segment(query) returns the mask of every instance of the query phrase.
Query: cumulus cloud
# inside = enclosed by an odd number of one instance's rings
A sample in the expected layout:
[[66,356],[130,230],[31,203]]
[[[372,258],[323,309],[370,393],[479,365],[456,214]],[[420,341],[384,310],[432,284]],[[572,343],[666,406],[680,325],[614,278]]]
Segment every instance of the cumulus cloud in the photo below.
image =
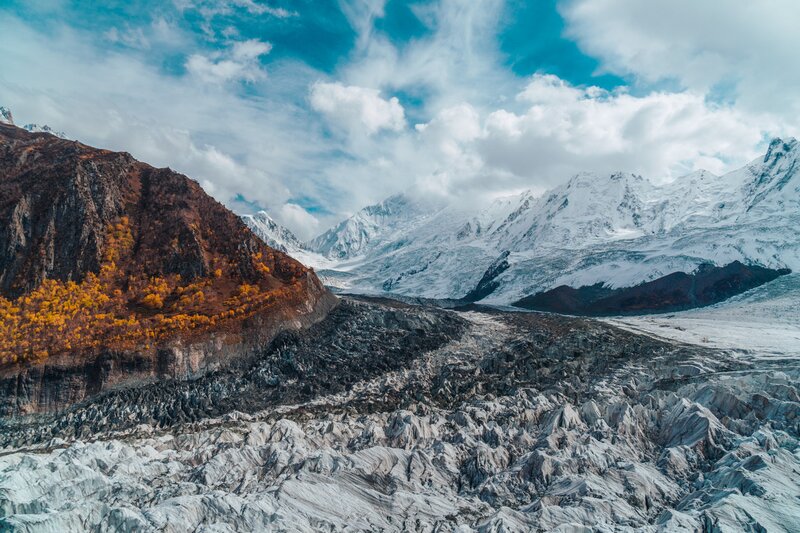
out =
[[[779,25],[792,23],[796,10],[784,9],[784,21],[768,9],[757,18],[745,3],[731,3],[730,14],[685,0],[643,7],[627,0],[562,0],[559,4],[569,34],[586,52],[600,59],[600,68],[636,80],[631,92],[577,86],[545,73],[522,79],[509,69],[496,43],[505,1],[435,0],[410,7],[429,31],[409,41],[395,44],[376,24],[386,13],[384,0],[338,0],[358,38],[335,72],[322,73],[284,53],[270,64],[268,82],[262,64],[272,45],[260,39],[244,40],[254,16],[281,17],[294,15],[257,0],[174,0],[181,12],[160,12],[141,28],[119,25],[99,40],[90,31],[53,23],[46,32],[0,11],[0,104],[10,106],[20,120],[48,124],[90,144],[127,151],[152,164],[172,167],[200,181],[218,200],[245,211],[258,203],[298,234],[308,236],[369,203],[403,190],[475,203],[522,188],[538,190],[557,184],[579,171],[631,171],[666,180],[701,167],[721,174],[758,155],[768,135],[797,135],[796,125],[786,123],[797,116],[798,74],[792,69],[796,35]],[[307,197],[325,209],[312,215],[289,199]],[[164,72],[164,63],[181,57],[186,73]],[[233,200],[239,193],[248,201],[239,205]],[[173,16],[192,10],[184,21]]]
[[583,88],[575,87],[552,75],[535,75],[516,99],[526,106],[520,113],[497,109],[486,117],[484,135],[477,144],[477,149],[488,165],[506,169],[516,176],[551,184],[582,170],[605,172],[620,170],[642,173],[654,178],[673,178],[696,169],[700,163],[713,172],[721,172],[755,157],[755,148],[762,140],[764,131],[773,126],[770,122],[746,115],[730,107],[710,105],[703,95],[687,91],[677,93],[655,92],[642,96],[635,96],[622,92],[608,92],[595,87]]
[[255,39],[234,42],[226,52],[216,52],[208,55],[198,54],[193,54],[188,57],[185,66],[188,73],[207,83],[222,83],[234,81],[254,82],[264,78],[266,75],[259,61],[260,57],[269,53],[272,48],[272,44]]
[[406,126],[404,109],[395,96],[388,99],[382,97],[379,90],[355,86],[346,86],[338,82],[333,83],[315,82],[310,89],[310,101],[313,108],[318,111],[325,114],[333,123],[350,131],[363,131],[371,135],[383,130],[400,131]]
[[691,92],[653,92],[639,96],[622,91],[611,92],[595,87],[577,87],[553,75],[538,74],[531,77],[506,107],[480,108],[465,102],[443,108],[428,121],[418,124],[387,142],[364,141],[346,145],[353,157],[331,168],[332,175],[347,176],[346,184],[359,183],[360,187],[351,189],[354,199],[402,190],[476,205],[507,193],[527,189],[539,192],[556,185],[583,171],[606,173],[621,171],[640,173],[658,181],[668,181],[700,168],[719,174],[742,165],[757,156],[766,134],[778,128],[769,117],[744,113],[733,107],[710,104],[702,94]]
[[636,0],[562,0],[558,6],[567,24],[566,34],[577,41],[588,54],[601,58],[604,70],[631,75],[648,83],[674,79],[686,88],[701,93],[735,99],[740,108],[755,112],[768,111],[795,119],[800,111],[800,69],[795,68],[797,51],[800,47],[800,11],[796,0],[768,0],[764,2],[672,0],[668,2],[643,2]]

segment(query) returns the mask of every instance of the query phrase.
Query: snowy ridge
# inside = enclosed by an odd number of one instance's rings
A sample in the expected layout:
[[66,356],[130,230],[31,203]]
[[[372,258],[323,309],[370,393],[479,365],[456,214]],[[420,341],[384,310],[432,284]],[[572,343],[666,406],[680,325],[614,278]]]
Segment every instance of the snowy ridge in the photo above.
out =
[[47,125],[27,124],[22,127],[26,130],[33,133],[47,133],[63,139],[67,138],[66,137],[65,133],[56,131]]
[[326,258],[312,251],[289,230],[272,219],[266,211],[260,211],[254,214],[239,215],[241,219],[258,237],[271,247],[284,253],[306,265],[316,267],[328,267],[331,262]]
[[302,242],[289,230],[276,222],[270,217],[266,211],[260,211],[252,215],[240,215],[240,217],[251,230],[268,245],[273,248],[289,254],[306,249]]
[[796,229],[800,223],[800,179],[798,175],[800,147],[795,139],[774,139],[765,155],[742,168],[719,177],[707,171],[695,172],[660,186],[641,176],[624,173],[605,175],[582,173],[538,198],[528,192],[498,200],[477,214],[456,206],[421,207],[402,194],[367,208],[310,242],[308,247],[335,262],[326,276],[353,289],[437,298],[459,298],[472,291],[501,255],[510,265],[495,278],[497,288],[483,301],[506,304],[525,296],[563,284],[578,286],[602,282],[614,287],[630,286],[678,271],[690,272],[706,261],[721,265],[737,260],[773,268],[800,269],[800,243]]
[[0,123],[10,125],[14,125],[14,121],[12,112],[7,107],[0,106]]
[[364,255],[377,248],[380,244],[400,238],[429,213],[430,207],[405,195],[394,195],[379,203],[365,208],[311,241],[308,248],[332,259],[347,260]]
[[[56,131],[47,125],[27,124],[21,128],[33,133],[47,133],[63,139],[66,138],[65,133]],[[10,109],[2,106],[0,106],[0,123],[15,126],[13,115]]]

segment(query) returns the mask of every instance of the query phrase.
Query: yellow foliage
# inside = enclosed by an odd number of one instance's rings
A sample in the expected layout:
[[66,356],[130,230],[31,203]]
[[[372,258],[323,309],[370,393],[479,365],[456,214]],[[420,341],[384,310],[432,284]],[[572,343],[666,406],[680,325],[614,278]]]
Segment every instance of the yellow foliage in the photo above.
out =
[[[66,352],[83,352],[105,347],[117,349],[147,349],[179,333],[198,331],[217,326],[224,321],[248,317],[302,290],[298,283],[271,290],[267,289],[266,275],[263,283],[242,283],[232,292],[222,278],[222,269],[216,269],[212,276],[183,283],[179,275],[167,277],[132,277],[119,270],[118,265],[124,263],[134,243],[128,219],[124,217],[109,228],[103,262],[99,275],[89,273],[81,283],[46,280],[36,289],[13,301],[0,297],[0,364],[13,364],[28,361],[37,361]],[[140,316],[133,311],[140,304],[160,312],[154,316]],[[262,254],[256,254],[257,269],[265,275],[271,270],[261,262]],[[305,269],[292,272],[292,280]],[[270,253],[266,261],[275,260]]]
[[151,309],[159,309],[163,308],[163,302],[162,298],[159,294],[155,293],[150,293],[145,296],[142,301],[143,305]]

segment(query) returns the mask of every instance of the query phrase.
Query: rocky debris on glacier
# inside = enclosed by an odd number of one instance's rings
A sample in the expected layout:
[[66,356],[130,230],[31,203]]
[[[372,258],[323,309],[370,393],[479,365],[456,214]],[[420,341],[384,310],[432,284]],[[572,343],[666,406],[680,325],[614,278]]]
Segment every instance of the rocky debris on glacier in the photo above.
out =
[[[225,531],[248,530],[326,531],[795,531],[800,517],[800,477],[798,365],[791,360],[745,358],[737,353],[669,342],[624,331],[596,321],[474,308],[460,313],[397,303],[345,300],[324,324],[280,341],[253,366],[210,375],[194,384],[170,383],[114,393],[54,417],[6,422],[0,469],[0,529],[19,531]],[[154,404],[168,416],[152,419]]]

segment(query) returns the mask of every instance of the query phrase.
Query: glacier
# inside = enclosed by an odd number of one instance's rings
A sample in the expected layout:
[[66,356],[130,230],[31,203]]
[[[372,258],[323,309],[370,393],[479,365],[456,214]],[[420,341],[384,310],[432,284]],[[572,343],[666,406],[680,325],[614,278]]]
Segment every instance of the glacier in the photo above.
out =
[[[92,531],[323,531],[514,532],[531,531],[596,532],[747,531],[794,532],[800,519],[800,403],[798,354],[777,356],[663,339],[592,320],[519,312],[442,310],[381,300],[345,298],[333,317],[335,327],[321,325],[301,339],[288,340],[245,371],[223,371],[190,383],[159,383],[118,392],[33,423],[5,423],[0,451],[0,530],[31,532]],[[390,338],[406,332],[398,345],[413,357],[398,363]],[[276,385],[294,393],[288,397],[270,394]],[[303,391],[316,383],[323,388],[306,395]],[[414,348],[436,334],[436,343]],[[335,364],[335,373],[313,374]],[[256,398],[242,392],[252,389],[264,393]],[[271,395],[278,403],[258,404]]]

